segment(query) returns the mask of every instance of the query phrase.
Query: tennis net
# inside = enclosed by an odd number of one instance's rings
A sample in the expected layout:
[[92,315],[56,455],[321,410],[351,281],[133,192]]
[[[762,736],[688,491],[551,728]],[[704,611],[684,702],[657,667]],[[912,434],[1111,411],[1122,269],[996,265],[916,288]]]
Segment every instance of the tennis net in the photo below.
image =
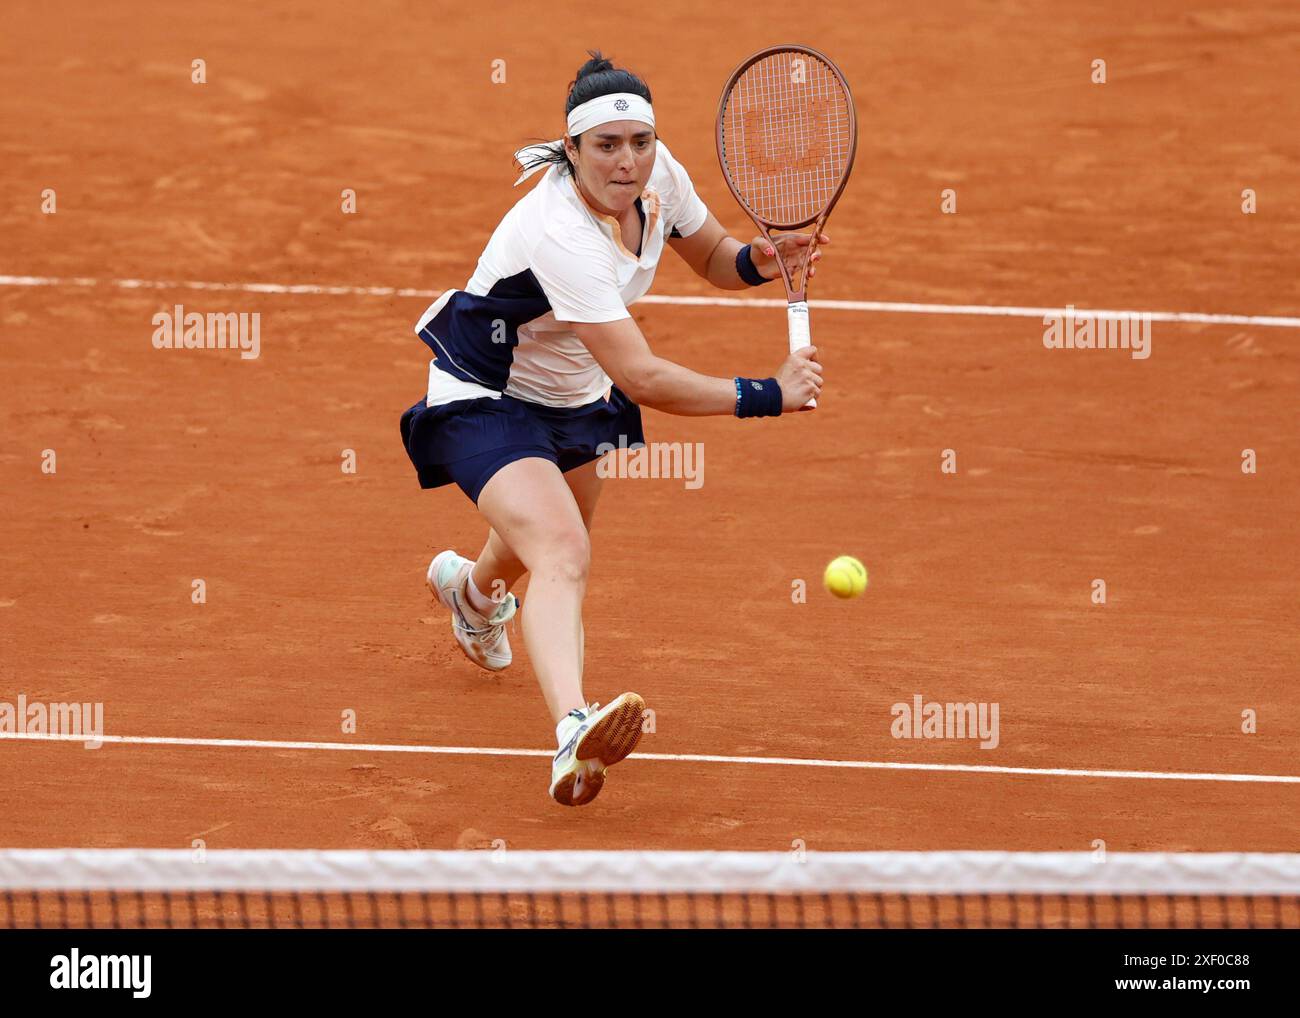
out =
[[1300,928],[1300,855],[1249,853],[878,852],[457,851],[61,850],[0,850],[0,928],[350,928],[355,927],[516,928]]

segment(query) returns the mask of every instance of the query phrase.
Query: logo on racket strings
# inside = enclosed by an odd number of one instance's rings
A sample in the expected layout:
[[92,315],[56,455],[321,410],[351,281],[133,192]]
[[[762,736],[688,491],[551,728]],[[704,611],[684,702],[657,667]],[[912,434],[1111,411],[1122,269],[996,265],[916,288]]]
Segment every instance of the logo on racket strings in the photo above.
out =
[[[742,111],[739,118],[746,162],[757,172],[769,175],[812,171],[820,168],[830,154],[832,160],[831,174],[837,174],[847,160],[847,145],[836,145],[847,126],[847,120],[829,100],[813,98],[781,107],[757,106]],[[790,124],[799,125],[797,130],[783,129]]]

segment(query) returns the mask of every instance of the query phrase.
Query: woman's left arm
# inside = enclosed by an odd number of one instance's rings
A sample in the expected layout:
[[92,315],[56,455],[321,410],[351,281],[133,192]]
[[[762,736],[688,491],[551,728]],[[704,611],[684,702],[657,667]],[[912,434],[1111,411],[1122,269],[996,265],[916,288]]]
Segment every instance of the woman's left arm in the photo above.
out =
[[[727,290],[749,289],[750,284],[742,279],[737,269],[737,255],[742,247],[749,246],[754,268],[767,280],[778,278],[780,271],[771,247],[760,237],[756,237],[748,244],[730,236],[710,211],[704,224],[687,238],[669,238],[669,244],[697,274],[719,288]],[[799,249],[807,247],[811,240],[811,235],[790,233],[776,237],[775,242],[788,262],[801,263]],[[829,238],[822,233],[814,262],[821,259],[820,246],[829,243]],[[816,272],[815,264],[809,272],[810,279]]]

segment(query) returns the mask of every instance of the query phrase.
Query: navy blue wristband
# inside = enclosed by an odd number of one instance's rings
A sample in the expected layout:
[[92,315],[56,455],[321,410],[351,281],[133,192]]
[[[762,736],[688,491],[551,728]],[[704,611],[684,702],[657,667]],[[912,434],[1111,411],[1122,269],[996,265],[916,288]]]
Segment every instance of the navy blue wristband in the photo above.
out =
[[741,418],[781,415],[783,399],[780,387],[774,377],[761,380],[735,377],[737,396],[735,415]]
[[736,269],[741,280],[751,286],[755,286],[772,281],[759,273],[752,260],[751,245],[745,244],[739,249],[736,259]]

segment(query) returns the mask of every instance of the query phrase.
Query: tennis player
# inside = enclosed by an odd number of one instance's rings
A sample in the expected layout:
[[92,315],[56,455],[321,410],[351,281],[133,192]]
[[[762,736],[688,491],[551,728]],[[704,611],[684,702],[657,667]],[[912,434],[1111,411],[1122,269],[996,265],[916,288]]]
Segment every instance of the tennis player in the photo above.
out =
[[604,707],[584,699],[582,606],[590,560],[589,531],[602,484],[595,467],[601,444],[636,448],[644,442],[639,404],[677,415],[775,416],[798,409],[822,391],[822,370],[812,346],[791,354],[768,379],[707,377],[654,354],[626,308],[649,290],[666,244],[697,273],[721,289],[738,290],[778,277],[778,255],[795,265],[811,237],[794,234],[746,243],[730,237],[697,195],[687,172],[658,137],[651,93],[644,81],[592,51],[571,85],[565,105],[568,129],[563,139],[518,150],[522,181],[544,170],[540,183],[513,206],[495,229],[466,287],[444,293],[420,318],[415,330],[432,351],[426,394],[401,416],[401,436],[424,489],[455,483],[474,502],[489,526],[485,545],[473,561],[447,549],[432,559],[426,583],[450,613],[454,636],[472,663],[497,672],[513,660],[505,626],[520,608],[510,590],[526,572],[532,573],[523,628],[525,645],[557,729],[550,795],[562,805],[585,805],[599,794],[607,768],[632,752],[642,733],[644,701],[627,691]]

